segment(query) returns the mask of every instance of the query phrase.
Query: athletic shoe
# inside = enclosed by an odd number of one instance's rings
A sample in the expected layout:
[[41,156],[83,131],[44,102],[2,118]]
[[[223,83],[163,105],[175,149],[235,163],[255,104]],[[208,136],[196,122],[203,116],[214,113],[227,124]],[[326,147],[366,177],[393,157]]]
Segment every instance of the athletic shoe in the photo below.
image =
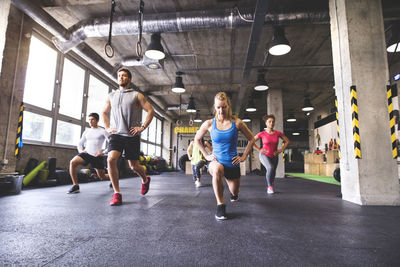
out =
[[79,193],[80,191],[79,185],[73,185],[69,191],[66,193],[69,194]]
[[215,216],[216,219],[219,220],[225,220],[227,219],[226,212],[226,205],[224,204],[220,204],[222,205],[217,205],[217,210]]
[[272,186],[268,186],[267,193],[270,194],[274,194],[274,190]]
[[231,194],[230,201],[233,202],[237,202],[238,200],[238,195],[235,196]]
[[199,181],[195,181],[195,187],[197,187],[197,188],[202,186],[202,183]]
[[111,206],[122,205],[122,195],[120,193],[116,193],[113,195],[113,199],[110,202],[110,204]]
[[150,178],[151,177],[147,176],[148,181],[146,183],[142,183],[141,194],[144,195],[149,191],[150,182]]

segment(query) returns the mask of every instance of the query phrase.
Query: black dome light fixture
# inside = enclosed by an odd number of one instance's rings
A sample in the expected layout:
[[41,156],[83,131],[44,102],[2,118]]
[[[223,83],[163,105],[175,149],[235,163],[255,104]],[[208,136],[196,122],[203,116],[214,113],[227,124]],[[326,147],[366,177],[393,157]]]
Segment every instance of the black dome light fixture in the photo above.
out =
[[259,91],[264,91],[268,89],[269,88],[266,81],[265,82],[264,73],[262,70],[258,72],[257,80],[256,85],[255,84],[254,90]]
[[254,100],[252,96],[249,99],[246,109],[247,112],[253,112],[257,111],[257,108],[255,106]]
[[161,37],[160,33],[153,33],[151,36],[151,41],[147,48],[146,53],[145,51],[145,56],[151,59],[160,60],[166,57],[165,56],[164,50],[161,44]]
[[392,25],[391,32],[391,36],[388,41],[387,46],[387,52],[392,52],[390,53],[396,52],[400,52],[400,23],[396,23]]
[[195,113],[196,111],[196,109],[194,101],[194,97],[191,95],[189,99],[189,102],[188,107],[186,111],[190,113]]
[[244,122],[251,122],[251,120],[246,112],[242,120]]
[[297,120],[295,117],[293,112],[290,112],[288,117],[286,121],[289,122],[296,122]]
[[176,79],[174,84],[172,90],[174,93],[184,93],[186,91],[184,87],[184,85],[182,81],[182,76],[180,76],[184,73],[180,72],[176,72]]
[[291,48],[289,42],[285,36],[285,32],[283,27],[279,26],[274,26],[274,34],[269,46],[269,53],[272,55],[277,56],[284,55],[290,52]]
[[313,111],[314,109],[314,108],[311,103],[309,96],[305,96],[304,104],[302,108],[302,111],[308,112],[309,111]]
[[200,119],[199,111],[196,111],[196,115],[194,119],[194,122],[202,122],[201,117]]

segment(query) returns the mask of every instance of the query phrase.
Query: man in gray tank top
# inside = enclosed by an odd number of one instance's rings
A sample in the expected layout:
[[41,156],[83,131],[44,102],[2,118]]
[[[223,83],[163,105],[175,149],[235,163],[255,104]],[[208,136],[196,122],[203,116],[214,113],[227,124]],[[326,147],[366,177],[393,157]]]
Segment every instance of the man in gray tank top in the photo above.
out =
[[[111,206],[122,204],[122,197],[119,186],[119,173],[117,167],[117,162],[122,153],[125,152],[125,157],[128,161],[130,168],[140,176],[142,180],[142,185],[141,194],[144,195],[148,192],[150,183],[150,177],[146,176],[146,171],[139,163],[140,141],[140,133],[148,127],[152,120],[154,115],[154,110],[152,106],[140,92],[131,87],[131,81],[132,77],[131,72],[127,69],[123,68],[118,70],[118,79],[119,89],[114,91],[109,94],[102,116],[106,131],[111,134],[109,138],[108,149],[108,170],[114,191],[113,199],[109,202]],[[147,117],[142,125],[142,109],[146,111]]]

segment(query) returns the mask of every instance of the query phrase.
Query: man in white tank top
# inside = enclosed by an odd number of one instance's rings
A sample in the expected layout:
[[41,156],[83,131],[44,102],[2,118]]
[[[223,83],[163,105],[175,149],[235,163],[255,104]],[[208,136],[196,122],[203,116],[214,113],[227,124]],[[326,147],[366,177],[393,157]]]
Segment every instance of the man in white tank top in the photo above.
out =
[[79,193],[80,191],[77,174],[79,165],[86,165],[90,163],[95,170],[97,174],[101,180],[109,179],[109,176],[105,172],[103,160],[103,156],[105,152],[102,148],[106,139],[108,138],[108,134],[102,127],[98,127],[99,115],[96,113],[90,113],[88,117],[89,117],[89,124],[91,128],[84,131],[77,147],[79,154],[73,158],[70,162],[70,174],[73,184],[72,188],[66,193],[70,194],[75,193]]
[[[123,68],[117,71],[118,79],[119,89],[110,93],[107,99],[105,107],[102,114],[106,130],[110,135],[108,147],[108,172],[113,186],[114,192],[113,198],[110,202],[111,206],[122,204],[122,197],[119,186],[119,173],[117,167],[117,162],[123,151],[126,160],[128,161],[130,168],[140,176],[142,180],[142,185],[141,194],[144,195],[148,192],[150,183],[150,177],[146,176],[146,170],[139,164],[140,142],[140,133],[148,127],[152,120],[154,115],[154,110],[152,106],[140,92],[131,87],[131,72],[127,69]],[[142,110],[146,111],[147,115],[145,120],[142,125]],[[109,114],[111,118],[111,124],[110,121]]]

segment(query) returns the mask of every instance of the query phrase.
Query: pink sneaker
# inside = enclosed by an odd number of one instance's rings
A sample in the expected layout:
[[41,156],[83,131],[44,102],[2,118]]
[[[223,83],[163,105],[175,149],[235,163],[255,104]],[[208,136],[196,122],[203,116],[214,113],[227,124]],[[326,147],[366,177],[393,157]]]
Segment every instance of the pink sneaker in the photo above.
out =
[[149,191],[150,181],[151,180],[149,176],[147,176],[147,181],[146,183],[142,183],[141,194],[144,195]]
[[274,194],[274,190],[272,186],[268,186],[267,191],[268,194]]
[[110,205],[113,206],[122,205],[122,195],[120,193],[116,193],[113,195],[113,199],[110,201]]

